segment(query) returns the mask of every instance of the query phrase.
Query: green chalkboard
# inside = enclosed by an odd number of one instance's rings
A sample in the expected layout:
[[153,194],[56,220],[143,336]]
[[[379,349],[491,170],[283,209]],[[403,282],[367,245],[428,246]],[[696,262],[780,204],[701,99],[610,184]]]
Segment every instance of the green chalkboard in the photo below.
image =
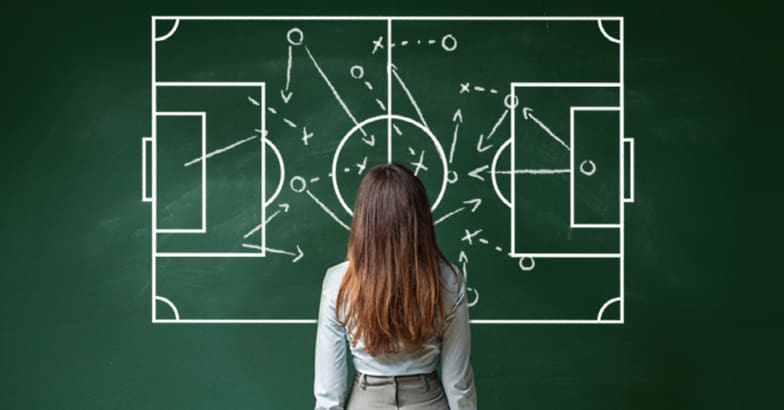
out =
[[[744,223],[739,222],[748,158],[737,148],[741,122],[750,123],[750,84],[728,80],[751,75],[742,61],[756,50],[739,46],[755,34],[726,22],[739,14],[728,10],[616,4],[424,5],[353,6],[306,3],[299,5],[190,4],[21,8],[3,29],[6,83],[4,108],[2,321],[0,342],[3,376],[2,408],[311,408],[315,322],[323,272],[344,258],[354,194],[366,169],[391,160],[410,166],[428,187],[441,250],[461,269],[470,288],[474,367],[481,409],[775,408],[743,374],[773,381],[773,367],[758,369],[753,365],[775,338],[761,339],[751,351],[741,343],[775,321],[767,293],[742,280]],[[764,281],[771,289],[782,283],[778,278]],[[747,322],[740,308],[752,311]]]

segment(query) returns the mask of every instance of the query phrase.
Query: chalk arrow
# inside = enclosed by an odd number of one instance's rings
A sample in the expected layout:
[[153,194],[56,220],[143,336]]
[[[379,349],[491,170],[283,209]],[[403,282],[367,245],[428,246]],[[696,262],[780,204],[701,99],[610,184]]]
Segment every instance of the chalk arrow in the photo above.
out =
[[281,89],[280,93],[282,99],[285,104],[288,104],[289,101],[293,95],[293,92],[289,91],[288,92],[285,90]]
[[286,255],[290,256],[294,256],[292,263],[298,262],[304,255],[304,254],[299,245],[296,246],[297,250],[297,253],[287,251],[278,249],[270,248],[262,248],[261,246],[253,244],[249,244],[243,243],[242,245],[244,248],[255,249],[259,250],[264,249],[269,253]]
[[452,119],[453,122],[458,122],[462,123],[463,121],[463,119],[462,114],[460,109],[458,109],[453,116]]
[[288,47],[288,56],[287,65],[286,78],[285,89],[281,89],[281,97],[286,105],[291,98],[294,92],[289,92],[290,81],[291,79],[292,55],[292,47],[290,44]]
[[480,136],[476,147],[477,151],[481,153],[486,151],[491,148],[494,144],[490,144],[486,146],[482,146],[482,142],[484,138],[484,134],[480,134]]
[[289,211],[290,205],[287,203],[281,203],[283,204],[279,204],[278,206],[283,209],[284,213],[287,213]]
[[465,252],[461,250],[459,256],[459,262],[462,263],[466,263],[468,262],[468,258]]
[[481,176],[480,173],[488,169],[490,165],[485,165],[483,166],[475,169],[469,172],[468,175],[474,178],[478,179],[482,181],[485,181],[484,177]]
[[304,255],[304,254],[299,245],[296,246],[298,255],[292,260],[292,263],[295,263],[299,261]]
[[469,204],[473,205],[473,208],[471,210],[472,214],[473,213],[477,210],[481,203],[481,199],[480,198],[477,198],[469,200],[462,202],[465,204]]
[[453,160],[456,145],[458,137],[458,133],[459,127],[463,120],[462,114],[460,109],[458,109],[453,116],[452,120],[455,124],[452,141],[449,152],[449,164],[451,164]]
[[570,146],[552,132],[548,127],[532,114],[532,109],[528,107],[523,107],[523,114],[526,120],[530,119],[536,123],[539,127],[568,150],[570,150]]
[[372,147],[375,145],[375,138],[374,134],[371,134],[370,136],[370,140],[368,140],[364,138],[362,138],[362,142],[363,141],[367,144]]

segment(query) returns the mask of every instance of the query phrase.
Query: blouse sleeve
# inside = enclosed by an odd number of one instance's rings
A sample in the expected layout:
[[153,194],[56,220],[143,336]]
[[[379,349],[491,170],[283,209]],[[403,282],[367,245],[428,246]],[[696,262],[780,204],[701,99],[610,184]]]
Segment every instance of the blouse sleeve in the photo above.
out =
[[455,410],[477,409],[477,398],[472,368],[470,362],[471,337],[470,332],[470,325],[465,285],[464,281],[461,281],[458,296],[452,311],[445,317],[446,327],[442,342],[441,369],[442,381],[450,409]]
[[336,301],[329,285],[329,274],[327,274],[323,282],[318,316],[315,357],[314,395],[316,400],[315,410],[344,410],[347,383],[346,344],[345,329],[339,325],[335,317]]

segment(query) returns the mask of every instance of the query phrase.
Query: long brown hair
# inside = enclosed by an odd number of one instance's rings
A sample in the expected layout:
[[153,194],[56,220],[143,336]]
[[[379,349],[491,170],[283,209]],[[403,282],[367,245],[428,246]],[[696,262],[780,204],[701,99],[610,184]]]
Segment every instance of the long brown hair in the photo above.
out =
[[437,245],[433,219],[426,191],[420,180],[408,168],[396,163],[389,163],[372,167],[361,181],[354,207],[354,217],[349,237],[347,257],[349,264],[341,283],[336,304],[346,313],[343,321],[340,317],[340,309],[336,309],[337,321],[354,336],[353,346],[361,339],[370,355],[398,352],[401,347],[408,352],[420,350],[431,337],[439,335],[443,331],[444,313],[441,299],[442,295],[440,262],[444,261],[457,276],[454,270]]

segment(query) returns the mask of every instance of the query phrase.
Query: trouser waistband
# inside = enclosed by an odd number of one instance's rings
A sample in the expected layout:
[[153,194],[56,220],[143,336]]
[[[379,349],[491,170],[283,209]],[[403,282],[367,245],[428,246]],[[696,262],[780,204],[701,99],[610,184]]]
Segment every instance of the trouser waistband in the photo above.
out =
[[437,372],[435,371],[425,374],[419,374],[395,376],[381,376],[367,375],[357,371],[354,377],[355,381],[359,382],[363,386],[378,386],[390,384],[395,384],[399,386],[412,385],[420,385],[424,383],[426,384],[430,381],[438,380]]

